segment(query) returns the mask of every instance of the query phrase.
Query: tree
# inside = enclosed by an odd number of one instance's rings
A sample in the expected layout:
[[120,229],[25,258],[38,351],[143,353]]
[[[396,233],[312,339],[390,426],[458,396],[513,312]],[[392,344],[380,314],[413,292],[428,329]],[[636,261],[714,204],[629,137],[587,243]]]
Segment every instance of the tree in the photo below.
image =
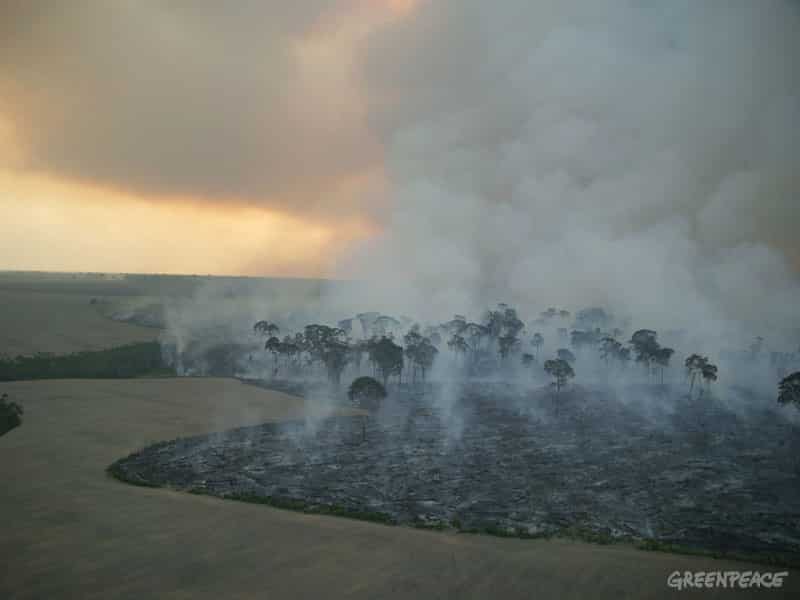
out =
[[586,331],[580,330],[573,330],[570,334],[570,344],[577,350],[586,347],[593,347],[600,340],[602,336],[599,329]]
[[405,348],[405,354],[412,363],[412,379],[416,379],[416,372],[418,369],[421,371],[423,383],[425,379],[426,373],[432,366],[436,356],[438,354],[438,350],[427,337],[423,337],[419,332],[419,327],[415,326],[404,336]]
[[517,349],[519,345],[519,339],[512,335],[506,335],[498,338],[498,351],[501,359],[506,359],[510,353]]
[[341,375],[351,356],[350,347],[346,342],[339,341],[334,339],[327,342],[322,351],[322,361],[325,366],[329,380],[337,386],[339,385]]
[[21,424],[21,416],[24,412],[21,406],[14,402],[10,401],[7,393],[3,393],[0,397],[0,436]]
[[334,383],[338,383],[339,378],[350,356],[350,349],[348,344],[345,331],[341,329],[318,324],[310,324],[305,327],[302,336],[297,336],[292,349],[297,348],[298,354],[303,351],[307,354],[309,366],[316,362],[322,364],[325,368],[329,379]]
[[462,315],[456,314],[453,319],[445,323],[440,326],[442,330],[446,333],[451,335],[458,334],[462,333],[465,328],[467,324],[466,317]]
[[570,350],[563,348],[557,350],[557,358],[564,361],[568,363],[576,363],[576,357]]
[[674,353],[673,349],[665,347],[659,347],[654,354],[654,362],[660,366],[661,378],[661,383],[663,386],[664,380],[664,369],[669,366],[669,364],[671,357]]
[[692,354],[685,360],[685,364],[687,375],[690,380],[690,388],[689,395],[691,396],[694,384],[698,377],[702,378],[708,386],[712,382],[717,380],[718,367],[710,362],[708,358],[697,354]]
[[535,332],[532,338],[531,343],[535,350],[537,358],[540,352],[540,350],[544,343],[544,338],[540,332]]
[[389,338],[384,336],[378,341],[370,346],[370,359],[376,367],[383,381],[385,387],[388,382],[388,378],[392,375],[396,375],[400,378],[403,367],[403,348],[395,343]]
[[273,355],[273,361],[274,373],[277,373],[278,367],[278,356],[282,351],[282,344],[278,337],[272,336],[266,341],[265,345],[265,349]]
[[636,331],[632,336],[630,342],[636,354],[636,362],[645,365],[649,379],[652,370],[652,366],[655,361],[657,355],[660,347],[657,341],[657,333],[652,330],[642,329]]
[[610,361],[616,359],[619,355],[622,345],[619,341],[612,337],[606,336],[601,340],[600,349],[600,356],[605,362],[607,367],[609,365]]
[[465,356],[469,349],[469,347],[464,337],[456,333],[448,340],[447,344],[448,348],[456,354],[460,354]]
[[521,357],[521,361],[524,368],[529,368],[532,366],[535,361],[533,355],[529,353],[523,353]]
[[482,342],[489,334],[487,328],[477,323],[467,323],[463,331],[463,336],[468,348],[473,364],[477,362],[478,355]]
[[779,386],[778,402],[783,405],[791,404],[800,409],[800,371],[789,374],[780,381]]
[[707,387],[710,387],[710,384],[718,379],[718,367],[710,362],[706,358],[706,362],[703,366],[701,370],[701,375],[703,379],[706,383]]
[[544,365],[544,369],[554,380],[553,384],[557,394],[564,387],[569,379],[574,377],[575,374],[571,366],[567,361],[560,358],[545,361]]
[[438,353],[438,350],[430,341],[426,336],[418,346],[416,351],[414,360],[417,366],[421,369],[423,382],[425,381],[427,372],[431,369]]
[[254,332],[261,335],[266,336],[274,336],[278,334],[280,330],[278,326],[271,322],[264,320],[260,320],[255,323],[253,327]]
[[686,358],[684,363],[690,384],[689,396],[691,397],[696,378],[702,372],[703,364],[707,362],[707,359],[697,354],[692,354]]
[[[373,412],[379,409],[381,401],[386,398],[387,394],[385,387],[378,381],[371,377],[363,376],[354,380],[348,388],[348,397],[351,403],[357,408],[368,411]],[[362,417],[362,441],[366,440],[366,417]]]

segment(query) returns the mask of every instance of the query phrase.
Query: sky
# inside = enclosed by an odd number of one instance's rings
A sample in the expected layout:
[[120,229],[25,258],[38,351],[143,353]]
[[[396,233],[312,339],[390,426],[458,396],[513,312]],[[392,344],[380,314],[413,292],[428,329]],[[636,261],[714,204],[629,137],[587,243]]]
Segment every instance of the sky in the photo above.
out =
[[354,242],[376,234],[385,183],[381,141],[370,131],[356,65],[358,49],[364,38],[390,21],[405,18],[414,7],[412,0],[282,1],[239,2],[224,6],[216,1],[78,1],[61,3],[33,0],[0,2],[0,215],[0,269],[17,269],[313,276],[329,274],[332,262]]
[[307,0],[302,2],[126,1],[49,2],[5,0],[0,13],[0,268],[351,277],[374,281],[369,302],[441,316],[502,301],[526,304],[614,305],[655,325],[658,320],[723,328],[733,322],[781,326],[797,320],[800,196],[800,4],[794,0],[558,0]]

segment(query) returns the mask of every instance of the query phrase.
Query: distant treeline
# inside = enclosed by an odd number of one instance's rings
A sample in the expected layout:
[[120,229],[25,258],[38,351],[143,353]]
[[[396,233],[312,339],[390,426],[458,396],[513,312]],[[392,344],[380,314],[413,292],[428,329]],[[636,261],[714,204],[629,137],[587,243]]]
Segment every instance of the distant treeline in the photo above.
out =
[[64,355],[57,355],[41,353],[31,356],[19,356],[15,358],[0,358],[0,381],[72,378],[129,378],[142,376],[175,375],[174,370],[163,361],[160,344],[154,341],[126,345],[99,351],[87,351]]

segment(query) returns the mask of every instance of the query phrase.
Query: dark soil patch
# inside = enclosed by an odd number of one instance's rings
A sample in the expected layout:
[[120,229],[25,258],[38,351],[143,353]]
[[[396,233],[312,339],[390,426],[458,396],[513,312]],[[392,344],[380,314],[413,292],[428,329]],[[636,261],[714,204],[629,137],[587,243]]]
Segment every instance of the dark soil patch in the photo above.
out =
[[261,499],[271,505],[350,516],[367,515],[384,522],[532,537],[578,531],[575,536],[600,542],[620,539],[647,540],[653,548],[692,548],[717,553],[797,558],[800,551],[800,431],[767,408],[751,410],[746,417],[711,398],[690,400],[675,394],[649,395],[647,403],[623,402],[608,390],[574,391],[555,402],[549,393],[520,395],[507,385],[475,385],[449,407],[434,395],[396,394],[381,413],[366,419],[366,439],[362,439],[361,417],[332,417],[317,421],[268,424],[155,444],[112,465],[115,476],[134,482],[245,500]]

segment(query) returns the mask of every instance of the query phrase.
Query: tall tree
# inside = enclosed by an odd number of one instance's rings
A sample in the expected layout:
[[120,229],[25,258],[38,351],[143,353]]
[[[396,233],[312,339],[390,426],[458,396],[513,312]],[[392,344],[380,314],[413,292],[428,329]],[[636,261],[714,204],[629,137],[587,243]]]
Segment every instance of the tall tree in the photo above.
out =
[[687,374],[687,378],[690,383],[689,396],[691,396],[696,379],[701,374],[703,367],[707,362],[707,359],[697,354],[692,354],[686,358],[684,363]]
[[[706,383],[706,387],[710,387],[711,383],[717,380],[718,376],[718,367],[710,362],[708,357],[702,356],[698,354],[691,354],[684,362],[687,371],[687,375],[690,380],[690,386],[689,395],[691,396],[695,381],[700,378]],[[701,396],[703,391],[701,387]]]
[[531,343],[535,350],[536,356],[538,358],[541,349],[544,343],[544,338],[540,332],[535,332],[532,338]]
[[281,342],[278,337],[272,336],[266,341],[264,349],[271,353],[273,357],[273,374],[277,374],[278,366],[278,357],[282,351]]
[[544,369],[554,380],[553,384],[557,394],[566,385],[567,381],[575,376],[575,374],[571,366],[567,361],[560,358],[545,361],[544,365]]
[[255,323],[253,327],[253,331],[258,334],[268,337],[274,336],[278,334],[280,330],[278,326],[274,323],[264,320],[260,320]]
[[[379,409],[382,400],[386,398],[387,394],[385,387],[378,381],[371,377],[362,376],[354,380],[348,388],[348,397],[350,401],[355,407],[369,412],[373,412]],[[366,440],[366,416],[362,416],[362,441]]]
[[452,351],[457,355],[467,356],[465,355],[469,350],[469,346],[463,336],[456,333],[448,340],[447,344],[448,348]]
[[425,381],[426,373],[432,366],[438,350],[427,337],[422,336],[419,332],[419,327],[415,326],[404,336],[405,350],[405,354],[411,362],[412,368],[412,380],[416,381],[416,374],[417,370],[421,371],[423,383]]
[[707,359],[701,370],[701,375],[708,389],[711,383],[717,381],[718,377],[718,367],[710,362],[709,363]]
[[608,336],[603,338],[602,338],[599,349],[601,358],[602,358],[608,367],[611,361],[617,358],[622,347],[621,343],[613,337]]
[[371,346],[370,351],[370,359],[375,364],[385,387],[388,383],[388,378],[393,375],[401,377],[404,362],[403,359],[404,352],[402,347],[395,344],[389,337],[382,337],[379,341]]
[[347,343],[336,339],[332,339],[327,342],[322,350],[321,357],[322,361],[325,366],[329,380],[334,384],[338,386],[340,382],[341,376],[351,356],[350,347]]
[[632,336],[630,342],[636,354],[636,361],[645,367],[649,378],[652,373],[652,368],[660,347],[657,341],[657,334],[655,331],[646,329],[639,329]]
[[505,335],[498,338],[498,351],[501,359],[504,360],[514,351],[519,347],[519,339],[512,335]]
[[668,367],[671,358],[674,353],[673,349],[666,347],[659,347],[654,354],[654,361],[660,368],[661,382],[662,386],[664,382],[664,370]]

